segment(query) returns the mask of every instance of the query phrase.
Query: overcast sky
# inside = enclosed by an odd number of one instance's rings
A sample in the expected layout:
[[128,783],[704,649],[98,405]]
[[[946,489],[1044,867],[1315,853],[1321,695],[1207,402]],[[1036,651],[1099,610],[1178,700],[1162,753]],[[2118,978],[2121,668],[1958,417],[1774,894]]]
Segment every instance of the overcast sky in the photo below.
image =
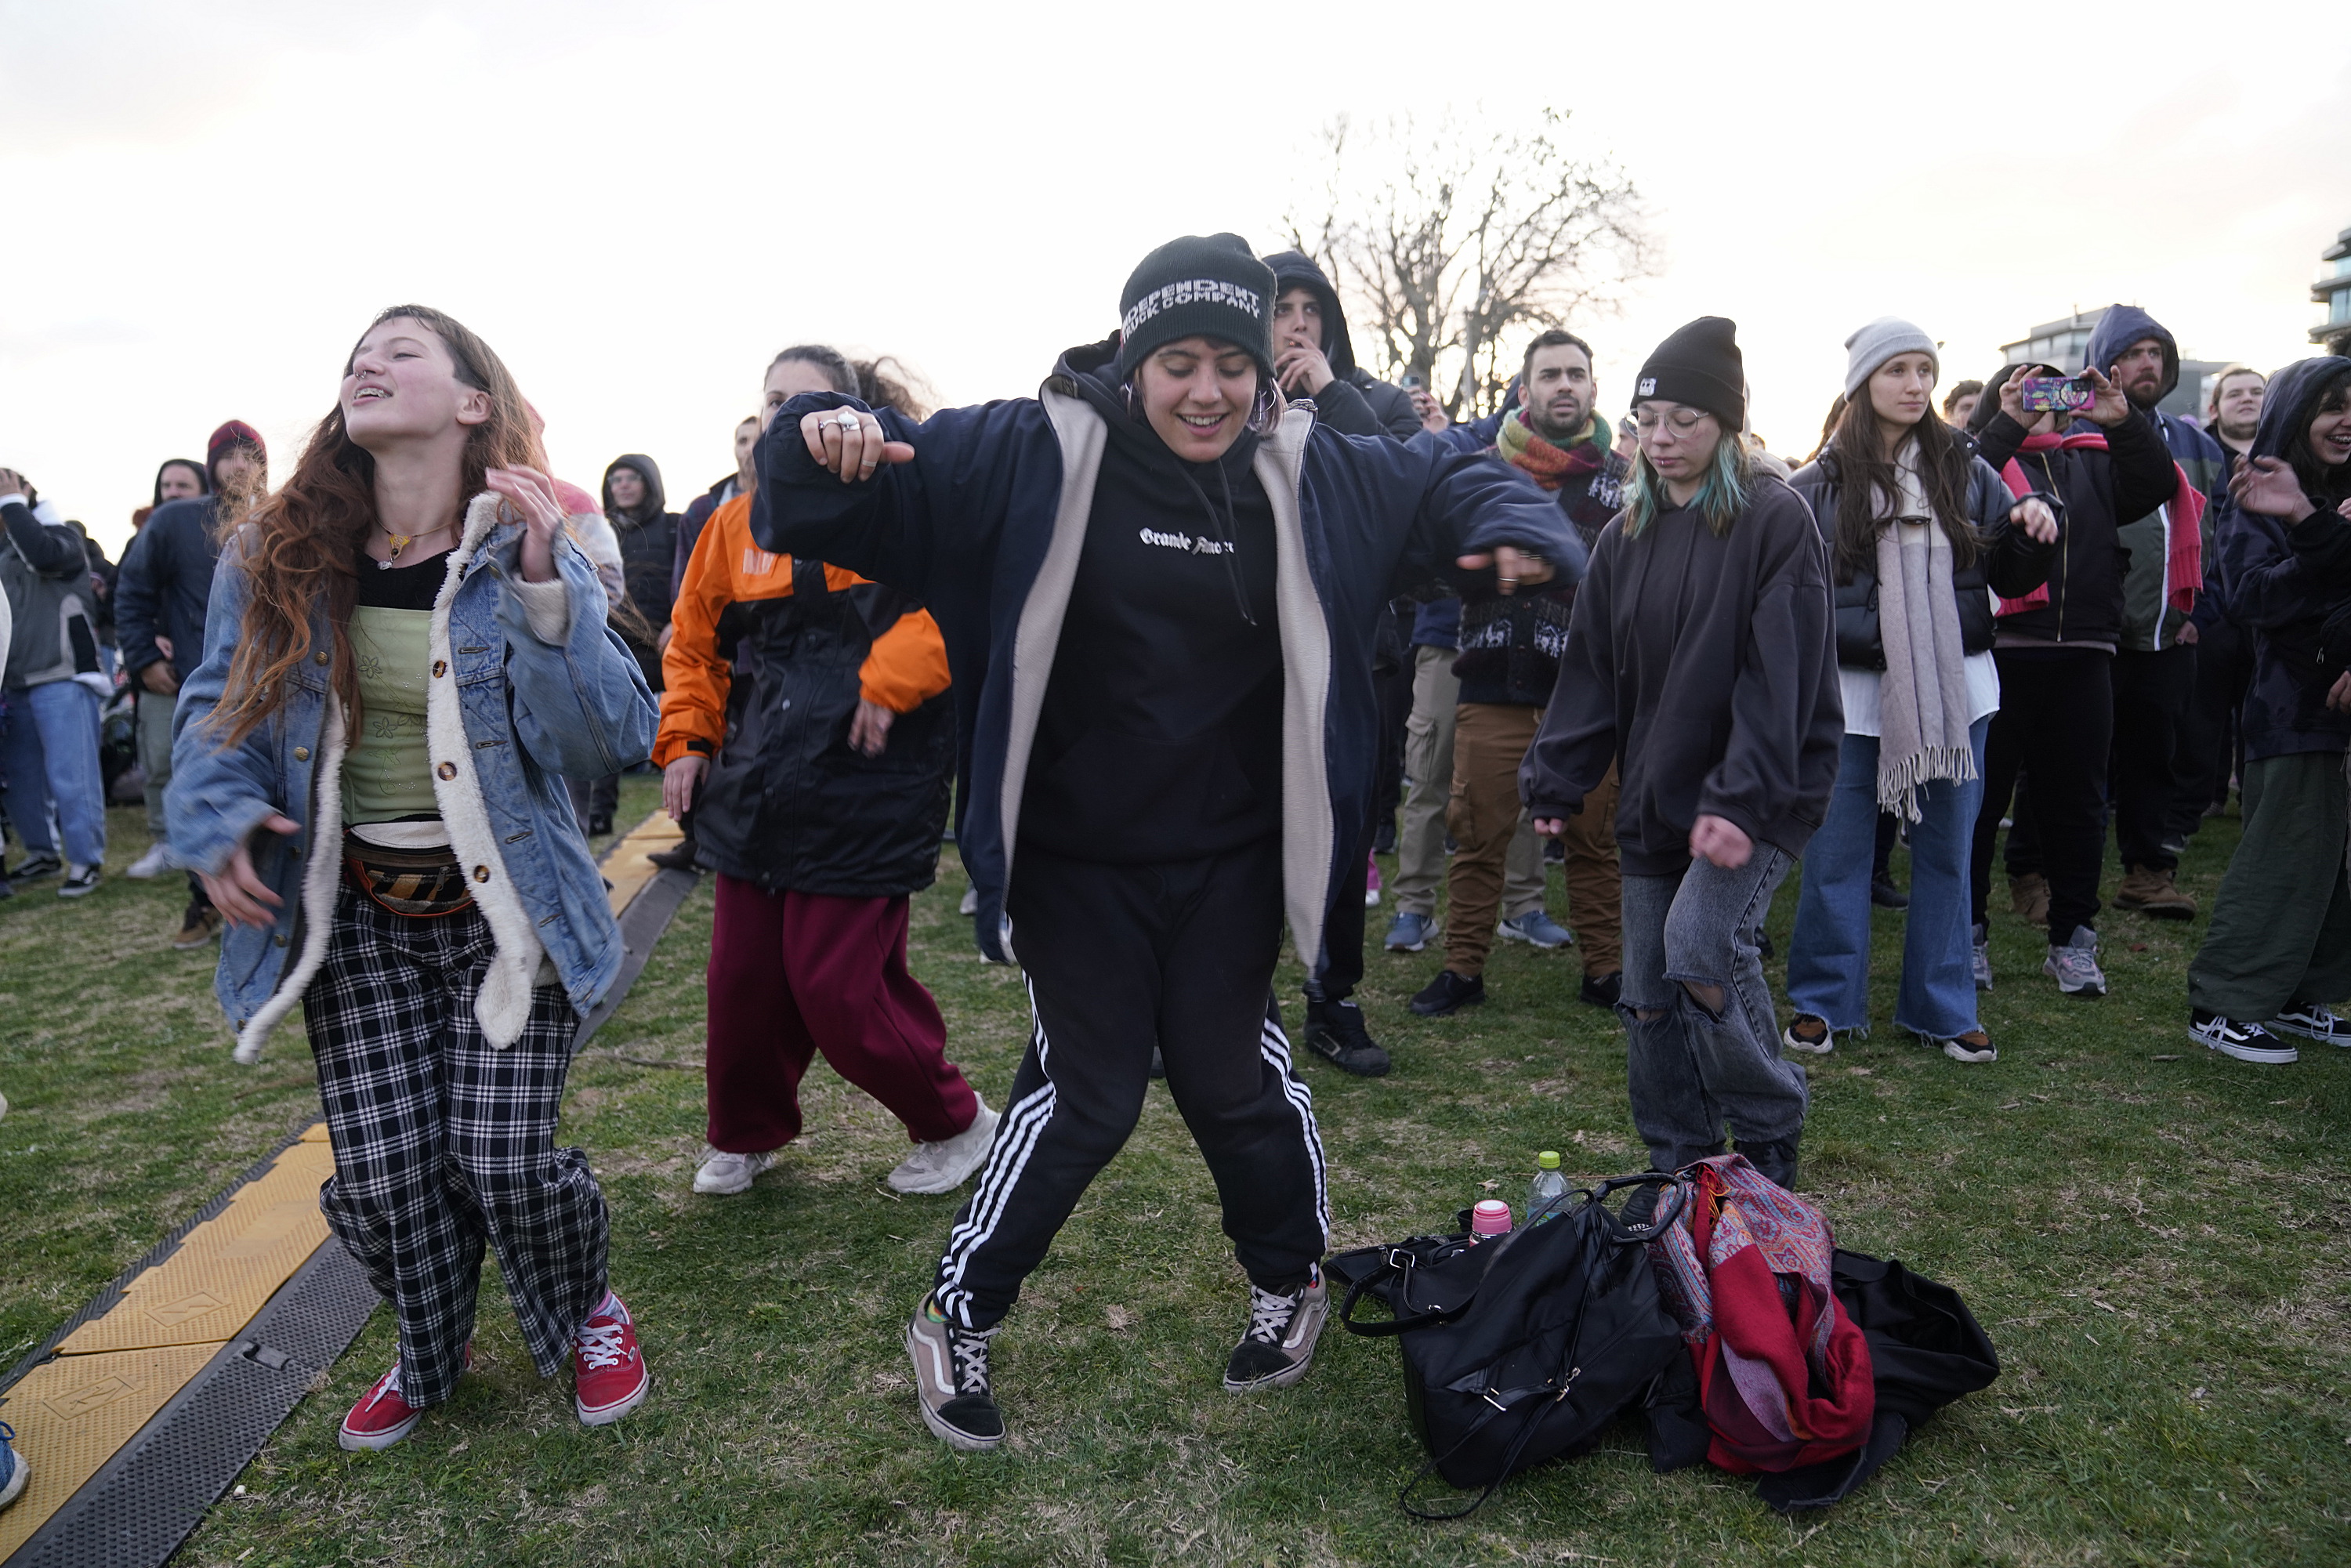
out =
[[450,310],[495,345],[545,414],[558,469],[590,487],[616,454],[644,451],[663,466],[674,507],[730,470],[729,437],[775,348],[806,339],[905,356],[950,403],[1031,393],[1061,348],[1107,335],[1123,278],[1143,252],[1173,235],[1235,228],[1269,250],[1328,117],[1444,110],[1518,124],[1546,104],[1572,110],[1578,146],[1625,163],[1647,193],[1666,268],[1617,319],[1569,322],[1598,345],[1604,409],[1619,409],[1646,350],[1696,314],[1738,319],[1761,430],[1780,451],[1803,451],[1841,378],[1844,335],[1875,315],[1905,314],[1944,340],[1946,378],[1985,374],[2003,340],[2075,307],[2135,300],[2173,329],[2189,356],[2275,364],[2306,352],[2317,256],[2351,220],[2351,34],[2340,5],[2257,4],[2048,7],[1798,5],[1254,7],[693,3],[331,4],[322,0],[0,0],[0,182],[15,220],[0,269],[0,454],[115,549],[163,457],[193,455],[221,419],[242,416],[265,431],[280,473],[332,398],[347,350],[377,308],[413,299]]

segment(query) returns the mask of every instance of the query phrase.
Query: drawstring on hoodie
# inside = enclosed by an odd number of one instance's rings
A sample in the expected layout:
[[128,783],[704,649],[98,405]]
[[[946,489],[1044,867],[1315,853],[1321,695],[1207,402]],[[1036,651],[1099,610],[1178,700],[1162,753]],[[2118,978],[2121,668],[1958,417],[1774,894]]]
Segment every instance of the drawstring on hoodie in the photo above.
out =
[[1220,460],[1216,466],[1225,496],[1227,513],[1220,519],[1204,487],[1191,473],[1191,464],[1181,465],[1184,477],[1209,519],[1211,534],[1223,547],[1220,552],[1228,580],[1243,619],[1251,628],[1259,625],[1249,603],[1238,558],[1237,535],[1237,507],[1233,499],[1228,473]]

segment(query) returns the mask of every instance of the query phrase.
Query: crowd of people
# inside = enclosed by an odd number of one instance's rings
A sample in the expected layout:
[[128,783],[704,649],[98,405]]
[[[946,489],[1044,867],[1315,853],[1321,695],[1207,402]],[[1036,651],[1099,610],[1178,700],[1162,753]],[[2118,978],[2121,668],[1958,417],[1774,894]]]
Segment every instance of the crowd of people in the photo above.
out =
[[[1435,1019],[1483,1002],[1496,940],[1578,953],[1581,999],[1622,1020],[1633,1124],[1659,1171],[1736,1148],[1770,1180],[1795,1186],[1808,1105],[1805,1063],[1869,1026],[1873,907],[1901,912],[1893,1026],[1968,1066],[1999,1058],[1980,1016],[1995,855],[2017,916],[2048,928],[2044,973],[2062,995],[2095,998],[2109,824],[2124,871],[2109,903],[2154,919],[2198,915],[2176,876],[2185,841],[2238,789],[2244,827],[2189,974],[2188,1028],[2209,1049],[2252,1064],[2295,1061],[2295,1040],[2351,1042],[2328,1006],[2351,993],[2351,359],[2222,371],[2198,422],[2164,411],[2180,371],[2174,337],[2142,309],[2109,308],[2079,366],[2022,364],[1944,390],[1934,336],[1892,317],[1857,328],[1818,449],[1791,465],[1753,437],[1735,324],[1701,317],[1651,350],[1612,424],[1589,341],[1559,327],[1531,337],[1500,409],[1457,424],[1421,386],[1382,383],[1356,361],[1341,297],[1311,258],[1219,235],[1178,238],[1143,258],[1119,295],[1117,330],[1053,359],[1036,396],[932,412],[901,367],[801,343],[768,361],[729,475],[677,513],[650,457],[615,458],[594,496],[551,476],[538,416],[491,348],[444,313],[403,305],[371,322],[289,476],[272,489],[260,435],[230,420],[195,459],[165,462],[119,569],[15,470],[0,468],[8,646],[0,769],[23,855],[0,890],[55,876],[68,897],[96,889],[106,851],[100,714],[126,692],[152,841],[126,874],[189,878],[174,946],[222,942],[218,990],[244,1061],[300,1006],[337,1160],[321,1207],[396,1314],[400,1357],[343,1420],[346,1448],[396,1444],[465,1372],[484,1250],[495,1249],[538,1370],[573,1369],[581,1421],[618,1420],[651,1384],[632,1318],[607,1277],[605,1204],[586,1153],[553,1141],[575,1031],[614,983],[622,949],[588,840],[611,831],[620,775],[650,762],[685,837],[664,862],[714,873],[702,1195],[742,1194],[800,1132],[799,1082],[817,1054],[904,1125],[898,1191],[971,1190],[904,1331],[925,1425],[958,1449],[1004,1441],[988,1349],[1024,1283],[1162,1077],[1210,1169],[1249,1298],[1224,1387],[1280,1387],[1305,1375],[1328,1310],[1323,1140],[1274,979],[1285,930],[1305,968],[1303,1053],[1357,1076],[1392,1071],[1360,1002],[1370,909],[1393,897],[1385,950],[1444,955],[1409,1009]],[[981,952],[1023,969],[1034,1024],[999,1113],[951,1060],[941,1010],[907,964],[909,910],[953,838]],[[1774,994],[1763,917],[1799,873],[1783,998]],[[1566,925],[1545,903],[1555,852]]]

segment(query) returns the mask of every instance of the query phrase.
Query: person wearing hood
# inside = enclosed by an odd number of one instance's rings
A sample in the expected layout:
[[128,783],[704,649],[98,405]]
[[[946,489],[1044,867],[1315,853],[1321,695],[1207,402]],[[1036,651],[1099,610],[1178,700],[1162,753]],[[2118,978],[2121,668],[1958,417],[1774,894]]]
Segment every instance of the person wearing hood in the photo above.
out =
[[2123,622],[2112,664],[2115,705],[2112,786],[2116,838],[2126,874],[2115,892],[2114,906],[2164,919],[2192,919],[2197,902],[2175,884],[2179,855],[2185,843],[2170,836],[2174,805],[2206,784],[2201,771],[2185,768],[2179,739],[2195,693],[2199,635],[2220,618],[2218,596],[2204,592],[2214,559],[2212,510],[2228,480],[2228,462],[2220,444],[2192,423],[2166,413],[2158,405],[2179,383],[2179,355],[2174,336],[2143,309],[2116,303],[2104,311],[2085,350],[2085,361],[2111,378],[2162,440],[2181,475],[2174,495],[2143,517],[2118,518],[2117,537],[2129,559],[2123,581]]
[[1741,434],[1746,406],[1742,360],[1730,319],[1706,316],[1668,335],[1637,372],[1634,404],[1642,439],[1624,510],[1603,529],[1578,595],[1554,690],[1521,771],[1521,791],[1539,834],[1559,836],[1573,815],[1596,807],[1613,770],[1620,780],[1614,824],[1622,869],[1624,968],[1617,1010],[1626,1025],[1631,1113],[1656,1170],[1674,1171],[1722,1150],[1726,1123],[1742,1155],[1771,1181],[1793,1188],[1808,1100],[1803,1068],[1781,1057],[1757,936],[1776,888],[1823,821],[1836,778],[1843,728],[1827,553],[1809,509],[1787,483],[1760,471]]
[[99,752],[99,692],[108,688],[98,637],[93,580],[85,535],[14,469],[0,469],[0,584],[8,601],[15,632],[5,669],[5,700],[9,720],[0,737],[0,774],[12,792],[10,815],[27,853],[8,877],[16,883],[63,873],[59,896],[79,898],[98,889],[106,842],[104,789]]
[[[632,453],[615,459],[603,475],[601,510],[618,538],[628,597],[657,637],[670,622],[674,590],[671,587],[680,516],[665,510],[665,497],[660,471],[650,456]],[[653,692],[663,691],[661,653],[653,642],[641,647],[624,632]]]
[[1529,587],[1581,570],[1582,547],[1549,500],[1499,467],[1424,443],[1345,435],[1284,401],[1276,381],[1274,272],[1229,235],[1175,239],[1144,257],[1122,289],[1118,336],[1063,353],[1038,396],[940,413],[920,425],[838,392],[794,397],[763,438],[751,532],[763,549],[823,559],[911,595],[935,615],[947,647],[958,716],[957,845],[977,891],[975,933],[986,956],[1024,967],[1036,1023],[977,1191],[956,1219],[932,1286],[905,1329],[925,1424],[957,1448],[997,1448],[1005,1435],[988,1369],[988,1341],[1085,1188],[1135,1126],[1157,1044],[1170,1092],[1216,1177],[1227,1230],[1249,1282],[1248,1325],[1223,1374],[1232,1391],[1291,1385],[1306,1373],[1325,1314],[1326,1177],[1311,1092],[1296,1070],[1270,995],[1285,911],[1301,956],[1321,954],[1325,914],[1359,856],[1378,726],[1372,670],[1374,622],[1391,598],[1432,578]]
[[[1304,1040],[1309,1051],[1357,1076],[1383,1076],[1391,1067],[1389,1055],[1373,1040],[1353,992],[1363,977],[1366,908],[1377,903],[1371,853],[1378,819],[1393,820],[1395,806],[1388,782],[1400,775],[1413,677],[1403,629],[1392,613],[1381,619],[1374,666],[1384,721],[1374,758],[1371,810],[1355,861],[1359,871],[1336,889],[1324,922],[1324,949],[1306,980]],[[1423,428],[1405,389],[1377,381],[1355,361],[1343,307],[1324,272],[1305,254],[1292,249],[1261,257],[1276,277],[1273,327],[1275,378],[1286,398],[1312,400],[1319,423],[1343,434],[1408,440]]]
[[2342,633],[2351,616],[2351,358],[2302,360],[2273,376],[2250,456],[2231,485],[2219,528],[2227,603],[2252,635],[2254,672],[2243,708],[2242,836],[2220,885],[2206,937],[2189,966],[2190,1035],[2210,1049],[2243,1061],[2279,1064],[2298,1059],[2293,1037],[2351,1045],[2351,1020],[2337,1019],[2327,1005],[2351,995],[2351,888],[2346,875],[2346,825],[2351,817],[2345,757],[2351,743],[2351,640]]
[[[118,574],[114,605],[122,666],[136,695],[136,730],[152,845],[124,871],[131,879],[149,880],[169,870],[168,808],[174,715],[181,676],[203,647],[211,583],[218,557],[222,507],[239,512],[267,487],[267,450],[258,432],[243,421],[230,420],[212,433],[193,489],[183,477],[173,487],[186,492],[159,503],[127,549]],[[169,946],[177,950],[193,949],[215,938],[221,925],[199,878],[187,873],[189,898]],[[186,474],[186,459],[159,468],[156,495],[163,497],[166,476]]]
[[2019,599],[2044,582],[2059,528],[2047,497],[2016,495],[1933,413],[1929,400],[1940,368],[1937,341],[1911,322],[1883,317],[1849,336],[1844,402],[1826,445],[1792,481],[1811,509],[1831,553],[1844,733],[1836,791],[1805,859],[1786,983],[1795,1016],[1782,1043],[1798,1053],[1828,1054],[1837,1031],[1867,1030],[1875,829],[1889,814],[1909,822],[1912,871],[1895,1023],[1960,1063],[1991,1062],[1998,1051],[1980,1024],[1970,953],[1969,864],[1988,727],[2001,703],[1991,595]]
[[[2143,517],[2173,501],[2185,482],[2156,433],[2119,386],[2094,365],[2083,373],[2095,399],[2078,417],[2022,407],[2023,380],[2061,374],[2047,365],[2005,365],[1990,381],[1970,424],[1979,455],[1999,471],[2013,496],[2038,493],[2062,502],[2063,530],[2044,585],[1996,606],[1994,651],[2002,696],[1986,741],[1983,798],[1975,826],[1971,875],[1971,924],[1983,931],[2000,822],[2015,797],[2019,827],[2029,827],[2043,864],[2048,897],[2048,973],[2064,995],[2104,997],[2106,981],[2096,962],[2098,890],[2104,856],[2107,772],[2115,710],[2111,665],[2124,626],[2124,580],[2130,557],[2117,538],[2119,519]],[[1979,986],[1990,984],[1988,945],[1978,943]],[[2030,789],[2017,792],[2020,769],[2030,778]],[[2011,860],[2011,881],[2026,875]]]
[[[932,617],[901,595],[840,568],[761,550],[750,537],[751,497],[745,494],[715,512],[676,602],[665,662],[670,680],[653,760],[664,769],[664,803],[674,820],[695,823],[695,854],[716,876],[707,985],[707,1146],[693,1190],[716,1197],[745,1192],[802,1128],[798,1086],[815,1054],[892,1111],[916,1146],[886,1178],[893,1191],[936,1194],[957,1187],[984,1160],[998,1118],[945,1055],[946,1026],[933,997],[906,969],[910,897],[933,883],[948,807],[955,726],[946,653]],[[810,343],[786,348],[766,369],[763,400],[770,413],[801,392],[855,392],[856,371],[835,349]]]
[[[1565,946],[1571,937],[1544,910],[1541,883],[1514,902],[1505,893],[1510,852],[1533,829],[1518,794],[1518,773],[1555,686],[1574,601],[1573,584],[1531,593],[1474,595],[1460,603],[1448,825],[1458,846],[1447,873],[1449,912],[1445,965],[1409,1004],[1422,1017],[1443,1017],[1485,999],[1483,967],[1496,935],[1548,950]],[[1597,388],[1589,343],[1562,329],[1538,333],[1525,350],[1520,379],[1529,395],[1500,424],[1492,455],[1552,496],[1588,551],[1622,504],[1629,465],[1613,455],[1609,422],[1596,411]],[[1612,773],[1567,827],[1564,879],[1583,962],[1581,1000],[1614,1009],[1621,985],[1619,867],[1612,827],[1616,781]]]

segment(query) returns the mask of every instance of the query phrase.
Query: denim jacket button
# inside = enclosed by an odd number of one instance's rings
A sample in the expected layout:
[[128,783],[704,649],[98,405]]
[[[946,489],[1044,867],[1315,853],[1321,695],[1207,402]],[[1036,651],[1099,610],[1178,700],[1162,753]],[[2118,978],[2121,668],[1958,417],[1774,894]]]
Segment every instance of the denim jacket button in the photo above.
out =
[[297,747],[294,751],[294,756],[297,761],[308,761],[310,756],[309,748],[306,747]]
[[436,771],[438,778],[444,781],[455,779],[457,772],[453,763],[445,761],[438,765]]
[[314,653],[314,662],[323,666],[329,663],[329,653],[323,649]]
[[273,936],[273,945],[280,949],[287,946],[287,937],[283,932]]

